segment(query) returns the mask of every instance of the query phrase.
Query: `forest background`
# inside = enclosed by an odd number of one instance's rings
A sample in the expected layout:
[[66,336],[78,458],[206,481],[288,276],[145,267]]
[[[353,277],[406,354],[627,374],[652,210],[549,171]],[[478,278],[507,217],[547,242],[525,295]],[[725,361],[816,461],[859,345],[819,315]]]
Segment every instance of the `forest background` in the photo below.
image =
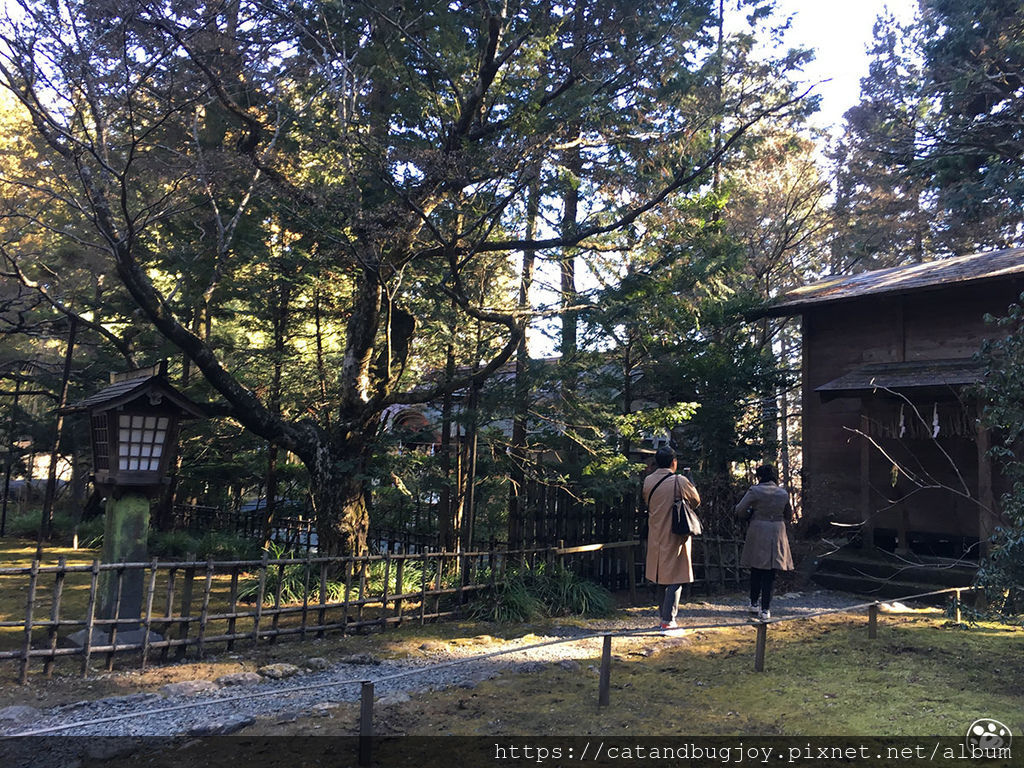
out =
[[[62,513],[77,521],[89,506],[87,426],[60,416],[62,406],[100,390],[110,373],[169,359],[173,383],[207,408],[210,419],[187,427],[155,526],[171,527],[174,502],[229,508],[260,497],[267,526],[286,502],[310,506],[323,552],[364,552],[370,526],[420,528],[449,549],[494,539],[518,543],[529,484],[556,487],[583,501],[611,502],[636,492],[638,449],[671,438],[714,508],[725,509],[754,464],[777,460],[787,483],[799,489],[798,328],[789,322],[747,319],[752,310],[787,288],[820,277],[1020,244],[1024,140],[1024,9],[1002,0],[923,0],[915,22],[880,17],[859,104],[847,113],[843,135],[831,141],[810,126],[817,99],[801,73],[814,52],[784,47],[772,0],[679,0],[672,2],[450,2],[87,2],[9,2],[0,27],[0,386],[5,483],[25,475],[39,453],[51,456],[39,527],[44,538]],[[530,358],[526,334],[548,333],[555,357]],[[56,483],[57,457],[71,457],[71,480]]]

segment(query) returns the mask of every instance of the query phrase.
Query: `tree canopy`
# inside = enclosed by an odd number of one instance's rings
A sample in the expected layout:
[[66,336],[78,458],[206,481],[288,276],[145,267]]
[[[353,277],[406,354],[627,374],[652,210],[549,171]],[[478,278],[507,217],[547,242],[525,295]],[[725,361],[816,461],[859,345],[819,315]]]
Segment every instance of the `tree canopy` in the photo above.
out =
[[[631,4],[608,2],[400,3],[280,2],[140,3],[21,0],[1,25],[0,82],[17,100],[33,162],[4,164],[2,183],[22,200],[5,212],[4,264],[26,295],[43,296],[51,310],[80,320],[96,342],[131,365],[170,355],[179,358],[181,381],[211,402],[210,415],[225,417],[300,459],[307,470],[322,543],[329,552],[364,550],[370,467],[383,414],[396,405],[435,402],[487,380],[515,355],[534,309],[519,289],[524,253],[563,263],[581,253],[626,255],[653,238],[680,199],[704,199],[756,126],[806,112],[808,102],[786,78],[806,60],[803,52],[782,52],[770,60],[752,56],[752,38],[721,37],[720,4],[699,0]],[[669,258],[703,271],[684,226]],[[757,22],[770,3],[736,3]],[[634,272],[652,273],[660,255],[638,260]]]

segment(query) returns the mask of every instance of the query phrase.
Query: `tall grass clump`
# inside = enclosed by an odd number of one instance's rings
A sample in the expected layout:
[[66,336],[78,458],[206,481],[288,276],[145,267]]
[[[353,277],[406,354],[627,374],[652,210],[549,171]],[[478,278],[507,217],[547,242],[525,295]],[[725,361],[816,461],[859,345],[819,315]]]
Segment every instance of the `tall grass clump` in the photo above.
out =
[[580,616],[593,617],[606,616],[614,611],[615,605],[611,593],[601,586],[580,577],[568,568],[541,564],[534,568],[524,567],[509,570],[501,581],[483,590],[471,605],[471,615],[479,620],[507,623],[523,622],[542,617]]

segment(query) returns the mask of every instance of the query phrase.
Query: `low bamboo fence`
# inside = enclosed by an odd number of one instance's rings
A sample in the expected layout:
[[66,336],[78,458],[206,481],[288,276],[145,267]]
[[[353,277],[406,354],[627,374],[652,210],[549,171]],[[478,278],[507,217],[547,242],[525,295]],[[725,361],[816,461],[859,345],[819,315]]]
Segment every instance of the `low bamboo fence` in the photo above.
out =
[[[610,589],[627,590],[635,604],[638,580],[643,574],[643,546],[639,540],[509,551],[389,553],[351,558],[306,557],[239,561],[198,561],[193,558],[172,562],[66,564],[44,565],[35,560],[30,567],[0,568],[0,581],[12,592],[26,592],[23,614],[0,613],[0,661],[17,661],[19,681],[26,682],[32,664],[42,662],[44,675],[51,676],[55,661],[78,656],[83,678],[99,656],[104,658],[107,672],[114,668],[115,656],[136,667],[204,656],[213,645],[232,651],[239,645],[277,642],[281,637],[322,638],[328,633],[384,630],[412,621],[422,623],[462,617],[476,594],[501,582],[509,568],[523,564],[536,568],[540,562],[558,563]],[[710,589],[740,584],[739,540],[704,538],[693,541],[695,584]],[[131,581],[141,586],[138,604],[126,597]],[[112,606],[101,612],[101,594],[117,594]],[[73,645],[67,641],[72,633],[79,639]]]

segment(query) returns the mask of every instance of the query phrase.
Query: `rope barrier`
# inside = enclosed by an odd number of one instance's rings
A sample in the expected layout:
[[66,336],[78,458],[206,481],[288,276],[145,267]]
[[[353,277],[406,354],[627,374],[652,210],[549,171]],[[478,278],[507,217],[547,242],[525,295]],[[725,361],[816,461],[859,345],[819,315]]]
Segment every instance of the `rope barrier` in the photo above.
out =
[[[55,733],[88,726],[104,724],[141,716],[157,715],[256,699],[358,684],[362,685],[360,728],[360,765],[367,765],[369,752],[367,726],[369,712],[372,717],[372,692],[375,685],[418,674],[486,660],[500,656],[525,652],[555,645],[592,640],[602,640],[601,683],[599,697],[599,706],[607,706],[611,642],[612,637],[664,636],[665,631],[659,628],[641,628],[628,630],[610,630],[566,638],[558,638],[525,646],[509,648],[478,655],[396,672],[370,680],[358,678],[277,689],[270,691],[248,693],[236,696],[108,716],[0,736],[0,741]],[[763,671],[765,642],[768,624],[815,618],[842,613],[849,613],[867,608],[877,614],[879,600],[848,606],[762,620],[693,625],[678,628],[687,632],[754,626],[757,632],[757,646],[755,650],[755,671]],[[954,587],[893,599],[893,603],[955,592],[958,602],[961,591],[974,591],[978,587]],[[874,638],[873,629],[869,629],[869,636]]]

